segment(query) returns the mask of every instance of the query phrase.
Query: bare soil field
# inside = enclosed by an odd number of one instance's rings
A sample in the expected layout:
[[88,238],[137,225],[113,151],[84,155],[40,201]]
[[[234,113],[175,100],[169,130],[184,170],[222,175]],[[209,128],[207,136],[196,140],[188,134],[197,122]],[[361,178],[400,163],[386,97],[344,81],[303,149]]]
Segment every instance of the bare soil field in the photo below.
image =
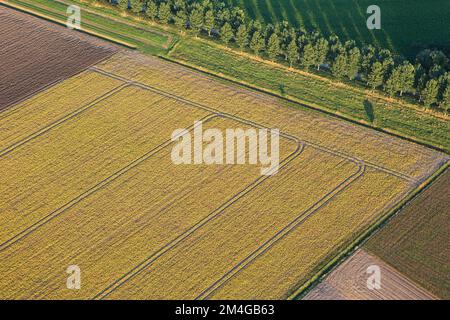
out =
[[114,47],[96,39],[77,32],[71,32],[61,26],[57,26],[23,13],[18,12],[0,5],[0,23],[1,37],[0,56],[2,77],[0,83],[0,112],[9,106],[43,88],[69,77],[110,56],[116,51]]
[[[321,283],[304,297],[305,300],[432,300],[437,298],[378,258],[360,249],[344,262],[335,270]],[[375,266],[379,267],[380,273],[380,289],[368,289],[367,281],[370,275],[367,271],[371,266]]]
[[[0,195],[0,298],[7,299],[117,299],[163,298],[168,299],[280,299],[288,297],[315,274],[347,245],[448,160],[448,156],[421,146],[311,111],[300,110],[275,98],[224,83],[163,60],[121,50],[108,59],[12,107],[0,115]],[[196,120],[203,120],[205,128],[219,129],[275,128],[280,130],[280,170],[275,176],[262,176],[257,165],[175,165],[171,158],[173,130],[183,128],[192,132]],[[68,265],[78,265],[82,273],[81,290],[69,290],[66,286]],[[70,90],[74,87],[79,97]]]
[[441,176],[427,189],[411,202],[384,228],[369,240],[365,248],[373,255],[384,261],[440,298],[445,299],[450,299],[450,248],[448,244],[450,232],[450,170],[448,170]]

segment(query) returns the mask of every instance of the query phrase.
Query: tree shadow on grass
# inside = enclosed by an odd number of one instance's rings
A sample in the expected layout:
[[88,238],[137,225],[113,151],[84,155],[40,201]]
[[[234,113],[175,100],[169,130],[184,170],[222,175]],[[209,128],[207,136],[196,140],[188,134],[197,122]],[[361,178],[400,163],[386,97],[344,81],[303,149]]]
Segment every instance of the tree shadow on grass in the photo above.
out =
[[366,113],[368,119],[370,123],[373,123],[375,119],[374,109],[373,105],[370,101],[366,99],[363,104],[364,104],[364,109]]

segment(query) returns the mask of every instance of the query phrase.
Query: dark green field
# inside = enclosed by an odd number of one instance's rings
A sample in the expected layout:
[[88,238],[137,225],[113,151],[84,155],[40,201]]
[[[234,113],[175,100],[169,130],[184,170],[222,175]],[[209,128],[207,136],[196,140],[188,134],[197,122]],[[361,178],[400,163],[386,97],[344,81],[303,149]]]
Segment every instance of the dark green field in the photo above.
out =
[[[450,52],[450,1],[446,0],[381,0],[375,2],[371,0],[228,0],[246,9],[250,16],[259,18],[269,22],[288,20],[294,25],[310,28],[319,29],[325,34],[335,33],[346,39],[354,39],[361,43],[370,43],[391,49],[408,56],[413,56],[425,46],[436,46]],[[366,26],[366,20],[369,15],[365,13],[368,6],[376,3],[381,9],[381,30],[368,30]]]

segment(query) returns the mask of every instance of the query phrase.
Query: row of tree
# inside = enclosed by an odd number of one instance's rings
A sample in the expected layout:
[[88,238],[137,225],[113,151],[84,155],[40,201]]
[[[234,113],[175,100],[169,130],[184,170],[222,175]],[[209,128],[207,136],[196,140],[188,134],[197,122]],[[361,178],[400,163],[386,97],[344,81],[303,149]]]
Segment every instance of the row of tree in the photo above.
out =
[[413,62],[392,53],[386,49],[375,48],[371,44],[360,47],[353,40],[342,42],[337,35],[325,37],[316,31],[310,31],[290,26],[288,22],[265,25],[258,20],[249,19],[241,8],[228,5],[218,0],[99,0],[110,2],[135,13],[144,15],[154,21],[167,24],[174,24],[182,33],[189,32],[197,37],[201,34],[218,39],[228,46],[231,44],[243,50],[249,50],[256,55],[275,61],[284,61],[291,67],[315,68],[329,71],[336,78],[363,82],[368,88],[384,90],[389,96],[401,96],[406,94],[420,101],[427,107],[434,107],[450,112],[450,73],[449,60],[443,52],[435,50],[423,50]]

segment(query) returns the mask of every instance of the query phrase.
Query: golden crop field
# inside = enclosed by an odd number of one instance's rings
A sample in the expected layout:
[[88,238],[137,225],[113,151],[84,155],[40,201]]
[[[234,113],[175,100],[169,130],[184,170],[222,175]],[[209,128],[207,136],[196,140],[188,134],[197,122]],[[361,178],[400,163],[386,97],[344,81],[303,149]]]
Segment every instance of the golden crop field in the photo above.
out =
[[[301,110],[272,97],[220,82],[169,62],[123,51],[96,66],[45,91],[0,114],[2,150],[0,154],[0,274],[0,298],[87,299],[134,299],[285,298],[310,279],[349,243],[444,163],[449,157],[430,149],[311,111]],[[280,166],[277,175],[262,176],[258,165],[176,165],[171,161],[172,131],[181,128],[193,130],[195,120],[204,120],[204,127],[224,131],[228,128],[276,128],[280,130]],[[66,288],[67,268],[70,264],[80,266],[83,282],[79,291]]]

